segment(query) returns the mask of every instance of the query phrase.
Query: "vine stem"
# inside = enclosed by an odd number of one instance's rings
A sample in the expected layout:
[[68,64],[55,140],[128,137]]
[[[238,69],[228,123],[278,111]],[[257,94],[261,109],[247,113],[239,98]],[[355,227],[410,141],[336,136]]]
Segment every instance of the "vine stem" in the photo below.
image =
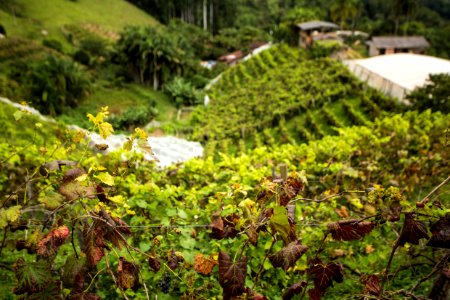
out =
[[387,265],[385,269],[385,273],[381,284],[380,291],[380,295],[384,294],[383,293],[385,284],[388,278],[388,276],[391,265],[394,255],[396,251],[399,246],[399,239],[397,239],[392,249]]
[[115,276],[111,269],[109,262],[108,256],[108,252],[106,250],[105,252],[105,259],[107,267],[108,270],[116,286],[120,288],[119,289],[121,293],[124,298],[124,299],[129,300],[128,298],[122,289],[119,287]]
[[253,283],[252,290],[255,288],[256,284],[257,283],[262,272],[264,267],[264,264],[270,254],[271,251],[276,242],[276,239],[273,237],[272,237],[273,239],[271,244],[270,247],[266,253],[264,258],[261,264],[257,274],[256,273],[255,279]]
[[418,202],[419,206],[420,204],[424,204],[432,194],[433,194],[439,189],[450,181],[450,174],[446,179],[437,186],[428,194],[420,201]]
[[99,274],[105,270],[105,268],[103,268],[97,272],[94,276],[94,278],[93,276],[89,285],[83,292],[85,293],[89,290],[93,283],[95,279]]
[[293,199],[288,203],[291,204],[300,201],[305,201],[314,202],[318,203],[326,201],[333,198],[341,196],[346,194],[357,193],[366,193],[366,191],[354,190],[350,190],[348,191],[344,191],[340,193],[328,196],[324,198],[320,199],[302,198],[297,198]]
[[419,280],[409,291],[409,293],[412,293],[415,289],[419,287],[420,283],[421,284],[430,278],[442,268],[442,267],[447,261],[450,257],[450,253],[447,253],[434,267],[432,271],[427,275]]

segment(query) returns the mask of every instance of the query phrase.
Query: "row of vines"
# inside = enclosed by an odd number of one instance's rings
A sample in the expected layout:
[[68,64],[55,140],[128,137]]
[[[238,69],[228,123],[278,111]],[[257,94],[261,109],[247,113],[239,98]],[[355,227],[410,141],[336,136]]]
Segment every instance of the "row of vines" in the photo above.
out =
[[[273,128],[277,129],[283,119],[287,122],[296,122],[303,127],[311,125],[305,118],[305,112],[319,110],[325,106],[333,107],[340,104],[344,100],[351,100],[355,103],[344,103],[345,112],[349,120],[348,125],[362,125],[380,115],[381,110],[391,110],[395,107],[390,100],[365,86],[350,74],[348,70],[338,62],[328,58],[311,58],[305,51],[281,45],[275,46],[224,72],[218,82],[212,86],[208,93],[211,100],[207,108],[199,108],[193,118],[194,126],[194,138],[207,141],[218,141],[229,138],[234,142],[241,138],[254,143],[253,135],[267,128]],[[328,132],[319,131],[310,135],[301,130],[290,130],[293,141],[303,141],[315,136],[319,138],[334,131],[330,127],[335,126],[345,121],[335,122],[331,119],[327,118],[332,124],[325,123]]]

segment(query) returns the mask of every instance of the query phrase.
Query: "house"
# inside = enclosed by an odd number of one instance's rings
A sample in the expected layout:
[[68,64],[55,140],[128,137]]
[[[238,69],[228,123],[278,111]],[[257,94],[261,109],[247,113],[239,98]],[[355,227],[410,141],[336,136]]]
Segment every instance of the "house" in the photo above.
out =
[[310,48],[313,44],[314,40],[333,39],[339,39],[335,33],[335,31],[339,29],[339,26],[335,24],[330,22],[320,21],[312,21],[308,22],[304,22],[296,25],[299,30],[299,46],[303,48]]
[[430,47],[430,45],[426,39],[422,36],[380,36],[376,37],[372,37],[372,40],[367,43],[369,47],[369,56],[373,56],[380,55],[398,53],[405,53],[424,54],[426,49]]
[[239,61],[248,59],[249,55],[254,55],[269,48],[270,48],[271,44],[266,42],[254,42],[248,47],[249,49],[248,54],[242,50],[238,50],[221,56],[217,60],[225,63],[229,65],[234,65]]

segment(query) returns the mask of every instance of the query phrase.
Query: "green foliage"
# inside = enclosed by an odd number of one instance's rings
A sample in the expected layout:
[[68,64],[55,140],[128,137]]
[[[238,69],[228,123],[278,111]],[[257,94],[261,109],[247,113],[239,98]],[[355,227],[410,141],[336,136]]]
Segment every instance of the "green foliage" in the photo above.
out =
[[76,62],[77,62],[87,66],[91,65],[90,64],[91,58],[90,56],[86,51],[82,50],[78,50],[74,53],[73,58]]
[[428,82],[425,86],[417,88],[409,94],[408,94],[407,98],[411,103],[412,107],[421,111],[428,109],[435,111],[440,111],[444,113],[450,113],[450,74],[430,74]]
[[158,115],[158,110],[154,107],[154,103],[149,103],[151,104],[145,106],[129,107],[124,110],[121,115],[112,117],[111,116],[110,121],[114,128],[121,129],[125,129],[125,130],[148,124],[151,121]]
[[42,43],[43,45],[47,47],[55,50],[61,53],[63,53],[63,47],[60,41],[53,39],[44,39]]
[[108,53],[107,48],[107,44],[105,40],[99,37],[94,36],[90,36],[82,40],[81,41],[79,46],[81,51],[82,50],[86,52],[91,56],[95,57],[106,56]]
[[187,106],[191,106],[203,103],[203,96],[204,96],[202,92],[196,89],[188,82],[184,78],[180,77],[175,77],[172,81],[165,86],[165,89],[169,94],[172,98],[176,107]]
[[90,83],[88,74],[75,63],[70,60],[63,59],[50,55],[45,59],[40,61],[36,61],[27,66],[26,70],[21,70],[20,75],[17,79],[26,89],[29,98],[35,107],[43,113],[54,115],[61,114],[64,107],[76,107],[81,99],[85,97],[90,89]]

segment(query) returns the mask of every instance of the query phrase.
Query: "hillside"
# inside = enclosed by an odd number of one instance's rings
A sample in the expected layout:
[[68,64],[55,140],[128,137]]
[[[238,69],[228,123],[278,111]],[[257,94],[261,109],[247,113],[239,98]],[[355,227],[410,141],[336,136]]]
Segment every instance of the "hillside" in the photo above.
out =
[[[58,1],[60,0],[37,1],[18,0],[16,1],[7,1],[0,6],[0,22],[5,28],[9,36],[13,36],[39,40],[46,38],[54,38],[64,42],[63,26],[71,25],[84,26],[93,31],[97,30],[100,34],[104,34],[108,32],[118,32],[126,25],[144,25],[148,24],[153,25],[158,23],[153,18],[125,0],[102,0],[94,1],[86,0],[70,1],[66,0]],[[48,32],[48,36],[43,35],[44,30]]]

